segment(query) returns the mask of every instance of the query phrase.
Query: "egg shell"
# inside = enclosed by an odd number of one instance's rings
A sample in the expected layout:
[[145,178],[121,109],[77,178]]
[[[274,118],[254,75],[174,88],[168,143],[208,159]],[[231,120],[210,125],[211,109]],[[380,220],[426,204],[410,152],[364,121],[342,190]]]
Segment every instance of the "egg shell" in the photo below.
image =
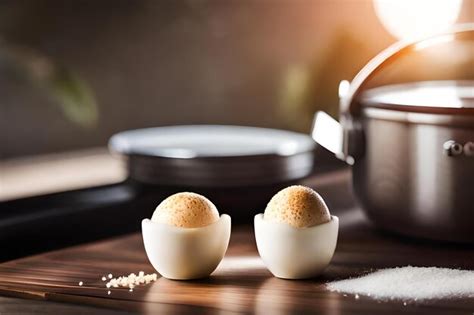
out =
[[257,214],[254,219],[255,234],[258,251],[263,261],[272,274],[278,278],[291,279],[302,279],[314,277],[322,273],[324,269],[328,266],[333,256],[336,247],[339,227],[339,220],[337,216],[332,216],[329,222],[314,226],[305,228],[296,228],[287,224],[265,220],[262,214]]
[[223,213],[218,221],[206,226],[197,228],[185,228],[172,226],[162,223],[153,222],[147,218],[142,221],[142,233],[146,252],[149,259],[154,268],[165,278],[179,280],[185,280],[203,278],[208,276],[215,270],[225,254],[229,243],[231,231],[231,217]]

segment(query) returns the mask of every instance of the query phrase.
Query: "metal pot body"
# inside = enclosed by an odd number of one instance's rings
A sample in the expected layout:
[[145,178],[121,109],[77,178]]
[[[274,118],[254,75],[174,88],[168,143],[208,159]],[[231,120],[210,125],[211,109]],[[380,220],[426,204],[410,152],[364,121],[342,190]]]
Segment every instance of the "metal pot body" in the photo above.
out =
[[384,229],[408,235],[434,239],[467,242],[474,242],[474,117],[403,112],[374,108],[365,108],[359,120],[364,140],[364,151],[355,161],[353,168],[353,185],[356,197],[370,219]]
[[[314,140],[340,158],[353,166],[353,186],[357,199],[370,218],[381,228],[403,234],[433,239],[474,243],[474,79],[472,69],[472,49],[474,45],[474,23],[455,26],[447,31],[420,39],[395,43],[377,55],[364,66],[351,82],[342,81],[339,89],[340,101],[340,124],[321,111],[316,114],[312,133]],[[449,55],[438,54],[442,51],[449,51]],[[373,79],[383,79],[375,85]],[[431,71],[438,66],[440,71]],[[420,67],[415,66],[421,61]]]

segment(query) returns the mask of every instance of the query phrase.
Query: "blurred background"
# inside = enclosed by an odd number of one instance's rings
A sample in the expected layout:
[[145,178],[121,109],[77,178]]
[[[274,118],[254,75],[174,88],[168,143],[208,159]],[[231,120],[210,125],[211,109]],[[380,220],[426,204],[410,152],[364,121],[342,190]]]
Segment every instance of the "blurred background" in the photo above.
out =
[[[339,80],[352,78],[369,59],[396,40],[382,25],[376,14],[373,2],[368,0],[246,1],[142,1],[1,1],[0,6],[0,152],[2,159],[106,145],[110,136],[120,130],[164,125],[205,123],[247,125],[280,128],[309,132],[313,111],[323,109],[336,116]],[[459,22],[472,20],[474,1],[466,0],[462,4]],[[50,70],[50,61],[63,68]]]

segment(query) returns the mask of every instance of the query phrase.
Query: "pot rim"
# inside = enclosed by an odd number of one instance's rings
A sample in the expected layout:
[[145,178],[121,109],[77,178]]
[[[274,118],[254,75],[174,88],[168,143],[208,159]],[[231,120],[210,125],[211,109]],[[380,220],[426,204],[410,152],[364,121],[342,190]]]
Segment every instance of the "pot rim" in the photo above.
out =
[[416,124],[433,125],[451,127],[465,127],[474,129],[474,115],[455,114],[447,114],[415,112],[396,110],[372,107],[362,108],[362,118],[365,118],[382,120],[399,122],[411,124]]
[[[370,89],[364,92],[359,101],[363,111],[368,108],[377,108],[401,112],[431,114],[446,115],[474,115],[474,80],[465,80],[461,81],[447,80],[438,81],[421,81],[387,85]],[[438,93],[436,92],[443,92],[436,98],[431,97],[428,103],[424,98],[418,99],[419,95]]]

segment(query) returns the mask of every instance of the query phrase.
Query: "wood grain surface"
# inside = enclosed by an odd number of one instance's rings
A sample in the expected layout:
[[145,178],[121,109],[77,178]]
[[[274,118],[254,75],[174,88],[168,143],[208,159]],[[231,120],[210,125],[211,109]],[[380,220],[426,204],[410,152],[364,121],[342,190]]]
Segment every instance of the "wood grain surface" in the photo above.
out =
[[[321,178],[309,184],[316,187],[327,200],[333,213],[339,216],[341,225],[338,244],[332,263],[319,278],[301,281],[276,279],[268,272],[258,255],[251,226],[234,227],[228,252],[216,271],[207,279],[188,281],[174,281],[161,278],[149,285],[136,287],[133,292],[123,289],[113,289],[109,296],[100,278],[109,273],[119,276],[142,270],[148,273],[154,272],[146,257],[140,234],[133,234],[118,238],[105,240],[16,260],[0,264],[0,295],[34,300],[35,305],[49,306],[52,313],[59,308],[61,314],[77,314],[77,308],[62,308],[55,303],[39,302],[44,301],[68,302],[84,306],[83,313],[89,313],[91,306],[107,312],[113,310],[136,313],[155,314],[225,314],[229,313],[286,314],[320,313],[325,314],[389,314],[412,313],[441,314],[472,314],[474,310],[474,299],[436,300],[421,302],[385,301],[378,301],[362,296],[357,300],[354,296],[329,292],[325,287],[325,282],[360,275],[380,268],[411,265],[474,269],[474,247],[415,240],[385,234],[377,230],[368,222],[349,196],[348,173],[344,172]],[[28,305],[27,300],[14,300]],[[78,281],[84,281],[84,286],[78,286]],[[0,303],[0,313],[5,312]],[[105,221],[101,228],[106,228]]]

